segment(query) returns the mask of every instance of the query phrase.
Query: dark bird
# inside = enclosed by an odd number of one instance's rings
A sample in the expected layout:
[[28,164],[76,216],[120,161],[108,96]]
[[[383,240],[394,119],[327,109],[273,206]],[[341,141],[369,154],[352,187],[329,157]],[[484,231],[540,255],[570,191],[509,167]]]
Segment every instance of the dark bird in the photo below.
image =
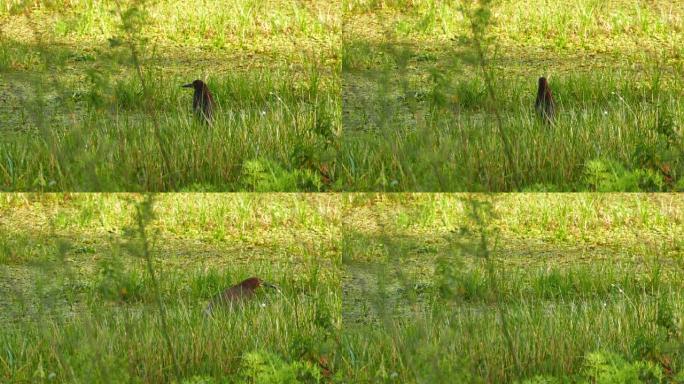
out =
[[211,122],[214,108],[214,101],[211,93],[206,83],[200,80],[196,80],[191,83],[183,85],[182,87],[190,88],[194,88],[193,105],[193,109],[198,116],[205,122],[207,123]]
[[538,81],[538,90],[536,99],[535,104],[535,108],[538,115],[542,118],[545,123],[549,123],[554,120],[555,114],[555,104],[547,79],[544,77],[540,77]]
[[251,277],[234,286],[228,288],[213,297],[204,311],[206,315],[210,315],[215,308],[220,307],[227,307],[232,308],[233,305],[238,305],[254,297],[256,289],[262,286],[275,289],[280,293],[280,289],[275,285],[264,281],[256,277]]

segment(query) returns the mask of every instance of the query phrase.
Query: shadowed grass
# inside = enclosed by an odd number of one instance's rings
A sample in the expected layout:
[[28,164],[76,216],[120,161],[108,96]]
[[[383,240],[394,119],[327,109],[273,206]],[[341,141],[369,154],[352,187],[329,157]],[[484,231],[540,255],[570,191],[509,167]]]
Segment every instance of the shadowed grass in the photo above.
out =
[[[421,1],[346,1],[344,6],[343,81],[343,107],[344,144],[340,154],[343,183],[356,190],[423,191],[503,191],[518,190],[573,191],[577,190],[646,191],[678,190],[682,188],[684,137],[682,130],[682,44],[661,42],[682,42],[681,11],[669,2],[599,2],[579,0],[560,6],[543,1],[521,4],[514,2],[496,2],[487,8],[494,17],[480,43],[486,43],[488,61],[485,69],[492,73],[492,88],[496,103],[490,99],[474,49],[469,23],[459,9],[467,1],[452,3]],[[558,120],[550,129],[537,120],[533,107],[537,77],[547,76],[559,105]],[[597,186],[591,176],[596,163],[611,169],[613,181]],[[504,147],[504,135],[510,142],[510,151]]]
[[[676,195],[564,194],[469,195],[353,195],[347,201],[342,257],[345,264],[343,315],[345,324],[343,344],[343,368],[355,381],[446,382],[457,376],[460,382],[536,382],[580,382],[598,380],[590,365],[593,358],[616,353],[632,363],[650,365],[664,383],[672,380],[684,368],[682,329],[684,286],[682,282],[682,200]],[[470,215],[470,198],[493,205],[478,224]],[[482,230],[487,230],[487,243],[496,278],[493,283],[488,274],[489,261],[482,256]],[[501,323],[505,320],[511,341],[506,340]],[[514,369],[516,358],[522,369]]]
[[[7,121],[0,144],[0,184],[4,190],[93,191],[238,190],[318,191],[333,188],[335,154],[341,127],[337,48],[339,24],[337,9],[321,2],[293,3],[238,1],[231,0],[192,6],[179,2],[128,2],[115,3],[55,2],[40,8],[0,6],[0,17],[4,22],[0,47],[0,72],[6,81],[0,90],[0,116]],[[179,86],[198,78],[207,81],[219,106],[212,129],[196,124],[190,108],[192,97]],[[260,178],[275,179],[268,182],[253,181],[255,164],[262,168]]]
[[[268,72],[251,74],[248,78],[242,75],[229,75],[217,81],[208,82],[218,104],[213,125],[209,127],[200,124],[191,112],[192,93],[179,87],[185,80],[175,77],[154,83],[152,90],[158,109],[150,112],[144,110],[141,90],[133,78],[115,84],[113,105],[109,108],[87,108],[70,121],[54,122],[45,134],[48,139],[41,139],[42,134],[30,128],[32,121],[22,127],[29,131],[16,133],[3,143],[4,160],[3,173],[4,184],[7,189],[80,190],[164,190],[173,184],[178,189],[190,188],[194,185],[203,185],[212,190],[234,190],[251,189],[244,168],[249,161],[270,161],[287,170],[301,170],[303,180],[311,180],[309,185],[299,181],[280,190],[295,190],[299,188],[318,190],[326,188],[321,181],[316,165],[333,160],[338,114],[336,97],[321,91],[316,82],[298,90],[284,76]],[[171,154],[168,174],[164,172],[161,152],[155,133],[153,119],[158,119],[163,147]],[[76,89],[76,98],[84,92]]]
[[[307,382],[323,382],[321,357],[334,363],[336,333],[340,329],[339,259],[337,255],[338,209],[333,196],[175,194],[155,197],[153,221],[143,221],[150,258],[157,276],[172,352],[168,348],[159,325],[160,314],[156,306],[157,294],[142,255],[140,231],[136,231],[134,210],[141,195],[42,194],[32,195],[4,195],[0,203],[2,235],[0,242],[0,315],[5,326],[0,333],[0,379],[13,382],[49,380],[59,382],[87,381],[104,382],[191,382],[202,379],[206,382],[262,382],[271,373],[276,381],[293,373]],[[252,275],[277,284],[284,292],[260,291],[253,301],[238,310],[217,313],[210,319],[201,314],[212,295]],[[174,355],[178,363],[178,373],[172,371]]]
[[[201,381],[210,382],[282,382],[293,375],[301,382],[322,382],[329,371],[334,382],[442,382],[457,376],[463,382],[510,382],[540,375],[561,380],[596,379],[595,369],[635,369],[672,380],[682,371],[682,209],[679,195],[583,194],[448,195],[400,194],[296,195],[250,194],[174,194],[155,197],[154,219],[145,226],[172,344],[181,369],[174,375],[154,305],[156,294],[146,270],[135,225],[134,209],[141,195],[44,194],[4,195],[0,205],[0,314],[7,325],[0,334],[0,377],[12,381],[53,380],[64,382],[116,376],[135,382]],[[207,320],[200,315],[211,295],[252,275],[280,285],[283,295],[264,289],[244,308]],[[470,215],[472,198],[484,207],[478,222]],[[511,340],[504,340],[500,323],[505,316]],[[519,373],[513,370],[513,353],[520,363]],[[488,247],[489,259],[482,258],[483,246]],[[480,240],[481,231],[488,232],[485,243]]]

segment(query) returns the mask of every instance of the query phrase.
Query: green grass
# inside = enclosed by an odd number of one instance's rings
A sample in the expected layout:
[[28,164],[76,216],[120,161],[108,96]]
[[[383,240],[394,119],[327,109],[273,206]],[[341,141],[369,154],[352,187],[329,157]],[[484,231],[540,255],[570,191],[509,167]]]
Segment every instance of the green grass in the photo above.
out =
[[[64,191],[274,190],[283,191],[330,189],[337,141],[340,134],[339,49],[339,13],[337,7],[321,1],[287,3],[274,1],[231,0],[198,4],[179,2],[51,2],[37,8],[12,2],[0,2],[0,72],[3,78],[0,113],[2,119],[0,149],[0,188],[5,190]],[[206,80],[218,104],[217,119],[211,129],[197,123],[191,111],[192,92],[179,86],[198,78]],[[254,163],[258,163],[263,175],[254,175]]]
[[[523,2],[518,1],[496,2],[492,7],[493,22],[486,31],[484,48],[490,60],[485,67],[494,76],[491,85],[496,101],[490,99],[472,43],[461,42],[461,37],[473,38],[459,5],[466,2],[348,0],[343,4],[343,141],[339,157],[341,183],[354,190],[415,191],[510,191],[514,190],[569,191],[655,191],[682,190],[684,169],[684,112],[682,79],[684,72],[682,6],[680,1],[624,1],[606,2],[579,0],[563,3],[543,1]],[[554,126],[543,126],[533,113],[537,77],[548,76],[560,111]],[[593,176],[597,164],[607,170],[598,183]],[[501,132],[511,141],[510,158],[506,155]]]
[[[684,201],[676,194],[516,194],[512,195],[366,194],[318,195],[292,194],[165,194],[149,197],[133,194],[40,194],[0,195],[0,353],[0,380],[12,382],[254,382],[265,383],[362,382],[521,382],[536,377],[543,382],[627,382],[608,375],[663,377],[660,382],[674,382],[684,371],[683,336]],[[213,294],[249,276],[257,276],[281,286],[283,293],[264,290],[246,307],[206,320],[201,312]],[[153,217],[136,213],[151,197]],[[148,256],[158,280],[158,291],[147,265]],[[166,315],[160,317],[159,300]]]
[[[344,336],[340,369],[355,382],[517,382],[539,378],[543,382],[586,382],[625,383],[628,379],[600,378],[598,371],[614,369],[624,376],[633,371],[645,375],[652,367],[665,383],[681,380],[684,364],[683,345],[684,287],[682,283],[684,218],[681,199],[678,195],[564,194],[468,195],[389,195],[352,195],[346,198],[343,249],[343,306]],[[492,205],[490,210],[481,204],[477,210],[480,220],[473,217],[472,199]],[[597,371],[593,369],[596,359],[613,361]],[[502,313],[512,342],[510,347],[501,324]],[[635,382],[652,382],[643,377]]]
[[[177,374],[163,335],[155,291],[142,254],[144,247],[136,223],[135,208],[143,198],[139,195],[61,194],[13,195],[1,195],[0,246],[0,318],[3,324],[0,334],[0,381],[14,382],[218,382],[282,382],[292,374],[314,383],[323,376],[317,360],[322,356],[334,364],[336,334],[340,330],[339,255],[339,208],[334,198],[327,196],[235,194],[231,195],[178,194],[157,196],[153,207],[156,218],[146,224],[145,229],[166,317],[167,327],[179,369]],[[255,275],[281,286],[282,295],[265,290],[243,308],[207,320],[201,312],[211,297],[223,288]]]
[[[0,108],[0,189],[15,191],[639,191],[684,191],[683,24],[682,1],[613,1],[575,0],[560,5],[545,0],[493,2],[491,21],[478,21],[485,34],[474,39],[469,18],[458,7],[470,1],[448,2],[429,0],[346,0],[340,4],[323,1],[272,1],[226,0],[189,5],[180,1],[125,2],[56,1],[31,7],[12,1],[0,2],[0,73],[3,78]],[[215,126],[208,128],[197,123],[190,109],[191,92],[179,86],[199,77],[208,81],[219,105]],[[553,127],[542,125],[533,112],[536,79],[548,75],[560,111]],[[482,68],[473,46],[481,42],[488,60]]]

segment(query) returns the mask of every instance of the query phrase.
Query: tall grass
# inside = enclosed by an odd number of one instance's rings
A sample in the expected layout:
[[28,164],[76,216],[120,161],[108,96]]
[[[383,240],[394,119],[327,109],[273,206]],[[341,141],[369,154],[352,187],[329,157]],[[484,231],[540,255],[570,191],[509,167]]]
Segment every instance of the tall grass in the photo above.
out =
[[[22,3],[3,2],[0,50],[0,70],[7,79],[0,115],[6,123],[0,149],[0,180],[5,190],[163,191],[170,190],[331,191],[474,191],[674,191],[682,189],[682,112],[681,11],[669,1],[598,3],[579,0],[560,6],[541,1],[522,7],[516,2],[346,1],[340,6],[324,2],[294,2],[223,0],[192,7],[178,2],[121,1],[118,14],[114,3],[51,2],[32,7]],[[219,103],[216,125],[210,130],[197,124],[190,110],[190,95],[177,87],[196,78],[207,80]],[[532,109],[536,77],[547,75],[559,106],[559,117],[552,127],[540,124]]]
[[[125,1],[92,4],[88,2],[48,3],[36,8],[18,4],[2,7],[4,21],[0,69],[9,82],[3,93],[8,105],[0,112],[9,124],[3,125],[1,177],[4,190],[160,191],[165,190],[327,190],[334,179],[334,161],[339,133],[339,99],[335,45],[338,26],[336,9],[322,3],[293,4],[240,1],[228,1],[194,7],[176,2]],[[217,120],[210,130],[195,121],[191,108],[192,94],[179,86],[200,77],[208,82],[218,104]],[[260,17],[268,8],[270,17]]]
[[[342,369],[357,382],[570,382],[671,382],[682,376],[682,316],[681,251],[675,237],[682,231],[681,200],[673,196],[637,195],[401,195],[357,196],[348,199],[343,254],[345,265],[343,316],[345,322]],[[659,232],[666,227],[672,230],[668,235]]]
[[[343,106],[344,145],[340,156],[343,179],[356,190],[413,191],[499,191],[532,190],[664,191],[681,189],[682,160],[682,64],[678,46],[657,43],[662,37],[680,35],[681,13],[668,2],[608,3],[577,1],[560,8],[543,1],[522,5],[516,2],[445,2],[425,1],[347,1],[344,7]],[[533,108],[537,77],[548,76],[559,107],[559,117],[551,128],[539,122]],[[600,183],[593,177],[600,172]]]
[[[433,382],[598,381],[605,373],[661,378],[653,382],[675,381],[682,370],[682,231],[682,201],[677,195],[585,194],[444,195],[404,194],[291,195],[261,194],[176,194],[155,196],[154,202],[137,194],[5,194],[0,202],[0,317],[5,325],[0,332],[0,378],[9,382],[46,381],[207,382]],[[263,290],[246,307],[205,319],[201,310],[215,293],[252,275],[280,285],[283,295]],[[174,374],[174,355],[179,371]]]
[[[258,195],[203,195],[193,194],[156,196],[154,206],[150,197],[135,195],[46,194],[30,195],[3,195],[0,209],[3,213],[0,261],[0,316],[5,325],[0,332],[0,379],[11,382],[176,382],[180,383],[283,382],[293,377],[306,382],[323,382],[335,362],[334,335],[340,328],[339,263],[335,252],[337,209],[332,198],[324,196]],[[207,300],[219,291],[251,275],[277,283],[283,290],[282,296],[259,291],[254,301],[235,311],[219,312],[212,319],[201,315]]]

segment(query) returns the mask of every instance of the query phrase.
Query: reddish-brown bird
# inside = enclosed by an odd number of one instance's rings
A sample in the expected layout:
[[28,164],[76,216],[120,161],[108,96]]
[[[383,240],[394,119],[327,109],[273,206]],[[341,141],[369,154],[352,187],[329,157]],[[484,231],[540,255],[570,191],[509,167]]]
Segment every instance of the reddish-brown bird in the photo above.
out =
[[210,123],[213,117],[214,102],[213,97],[206,83],[200,80],[194,80],[193,82],[182,86],[183,87],[194,89],[193,104],[193,109],[198,116],[206,123]]
[[552,122],[555,116],[555,102],[552,95],[551,90],[545,77],[540,77],[538,81],[538,90],[536,99],[535,104],[535,108],[538,114],[543,120],[546,124]]
[[254,297],[256,289],[262,286],[275,289],[280,292],[280,289],[275,285],[264,281],[256,277],[251,277],[238,284],[228,288],[213,297],[205,310],[205,314],[210,315],[215,308],[223,306],[231,308],[233,306],[241,303]]

